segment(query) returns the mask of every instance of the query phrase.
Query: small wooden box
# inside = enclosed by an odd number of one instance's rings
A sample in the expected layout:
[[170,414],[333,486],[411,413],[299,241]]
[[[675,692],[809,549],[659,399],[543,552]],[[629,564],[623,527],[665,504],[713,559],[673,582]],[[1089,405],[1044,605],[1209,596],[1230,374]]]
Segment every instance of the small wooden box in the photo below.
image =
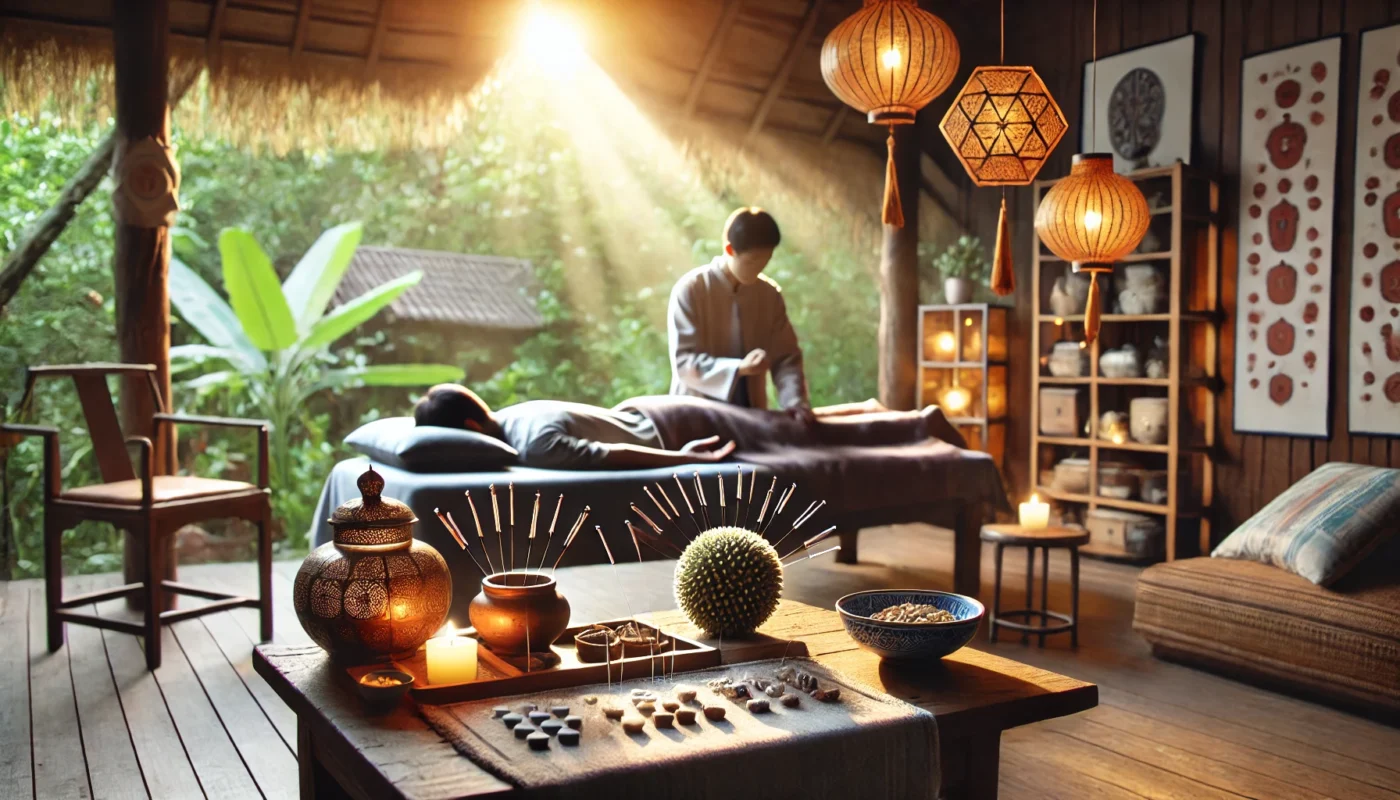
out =
[[1160,556],[1163,543],[1163,526],[1160,519],[1136,513],[1107,509],[1092,509],[1086,512],[1084,524],[1090,535],[1089,547],[1098,552],[1116,554],[1136,558],[1154,558]]
[[1040,431],[1042,435],[1062,437],[1080,437],[1084,421],[1084,393],[1081,389],[1057,387],[1041,387],[1039,399],[1040,419]]

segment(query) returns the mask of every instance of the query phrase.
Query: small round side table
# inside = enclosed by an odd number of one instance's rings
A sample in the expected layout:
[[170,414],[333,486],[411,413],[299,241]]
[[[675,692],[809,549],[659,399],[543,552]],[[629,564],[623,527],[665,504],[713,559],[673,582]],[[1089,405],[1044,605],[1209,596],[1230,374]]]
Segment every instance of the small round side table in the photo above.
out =
[[[1071,637],[1071,646],[1077,646],[1077,631],[1079,596],[1079,547],[1089,542],[1089,533],[1079,528],[1051,527],[1031,530],[1014,524],[990,524],[981,528],[980,539],[995,545],[995,592],[989,619],[989,641],[996,642],[999,627],[1022,631],[1022,643],[1027,643],[1029,635],[1038,635],[1039,646],[1043,647],[1046,635],[1068,631]],[[1001,605],[1003,550],[1007,547],[1027,547],[1027,567],[1025,608],[1003,611]],[[1053,548],[1067,548],[1070,554],[1071,574],[1071,612],[1067,615],[1047,610],[1049,550]],[[1033,601],[1035,551],[1042,550],[1040,608],[1036,610]]]

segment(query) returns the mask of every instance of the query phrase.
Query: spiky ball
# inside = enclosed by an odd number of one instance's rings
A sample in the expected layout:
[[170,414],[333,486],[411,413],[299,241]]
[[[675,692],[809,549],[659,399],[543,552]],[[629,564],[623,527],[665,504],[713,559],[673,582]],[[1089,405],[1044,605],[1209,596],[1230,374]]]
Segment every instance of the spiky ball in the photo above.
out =
[[738,527],[722,527],[705,531],[688,545],[678,561],[675,572],[674,593],[679,606],[691,622],[712,636],[739,636],[750,633],[767,620],[776,608],[783,584],[783,568],[777,552],[772,545],[755,533]]

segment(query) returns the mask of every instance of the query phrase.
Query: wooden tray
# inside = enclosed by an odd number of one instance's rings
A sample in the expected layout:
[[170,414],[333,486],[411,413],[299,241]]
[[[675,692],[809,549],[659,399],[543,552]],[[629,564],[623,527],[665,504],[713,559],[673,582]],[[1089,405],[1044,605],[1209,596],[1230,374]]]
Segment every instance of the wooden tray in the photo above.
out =
[[[603,682],[647,675],[703,669],[721,665],[721,655],[718,648],[667,631],[663,632],[645,622],[636,622],[642,629],[658,634],[673,643],[675,649],[615,660],[610,663],[588,663],[580,661],[573,637],[589,625],[570,626],[553,644],[550,649],[558,659],[557,666],[527,669],[523,658],[504,657],[492,652],[482,643],[478,649],[478,677],[476,681],[456,684],[432,685],[428,683],[425,652],[422,648],[411,658],[394,660],[393,666],[415,676],[411,692],[415,700],[422,703],[443,704],[546,690],[574,687]],[[346,670],[354,681],[365,673],[386,667],[381,664],[350,667]],[[633,620],[612,620],[601,624],[617,626]],[[475,637],[475,630],[467,629],[462,635]]]

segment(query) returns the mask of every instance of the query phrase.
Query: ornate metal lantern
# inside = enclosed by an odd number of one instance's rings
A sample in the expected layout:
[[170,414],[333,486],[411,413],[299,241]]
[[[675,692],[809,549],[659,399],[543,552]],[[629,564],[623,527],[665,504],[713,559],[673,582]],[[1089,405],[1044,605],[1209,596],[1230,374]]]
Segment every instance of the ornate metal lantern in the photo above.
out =
[[1150,211],[1141,190],[1131,181],[1115,173],[1111,153],[1075,154],[1070,175],[1053,186],[1043,197],[1035,217],[1035,227],[1040,240],[1057,256],[1071,263],[1074,272],[1089,271],[1091,282],[1085,313],[1085,342],[1092,342],[1098,335],[1102,303],[1096,275],[1112,272],[1113,263],[1129,253],[1141,242],[1150,222]]
[[418,521],[411,509],[400,501],[382,496],[385,480],[370,467],[356,482],[362,496],[338,507],[329,520],[334,532],[333,541],[317,548],[304,560],[294,583],[294,606],[303,628],[312,639],[338,660],[349,664],[379,661],[412,654],[445,623],[452,597],[451,575],[444,559],[432,546],[412,538],[412,526]]
[[890,126],[883,222],[898,227],[905,224],[894,169],[894,125],[914,123],[916,113],[947,88],[956,74],[960,59],[959,46],[950,27],[940,18],[919,8],[915,0],[865,0],[863,8],[839,24],[827,37],[822,47],[821,68],[824,80],[833,93],[846,104],[866,114],[870,123]]

